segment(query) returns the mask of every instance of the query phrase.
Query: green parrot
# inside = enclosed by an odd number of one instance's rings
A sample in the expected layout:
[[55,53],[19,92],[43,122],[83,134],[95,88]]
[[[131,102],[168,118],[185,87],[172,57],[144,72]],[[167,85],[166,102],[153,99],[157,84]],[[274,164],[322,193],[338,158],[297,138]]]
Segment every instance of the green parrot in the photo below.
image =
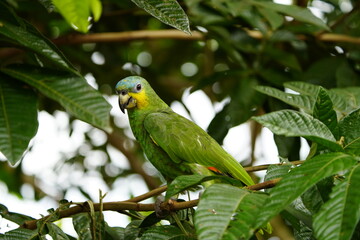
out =
[[209,135],[201,128],[191,121],[174,112],[155,92],[150,85],[145,79],[138,76],[131,76],[119,81],[116,86],[116,91],[119,96],[119,105],[123,114],[127,108],[130,125],[134,135],[144,151],[147,157],[154,166],[164,177],[168,182],[181,175],[196,174],[208,175],[220,173],[231,176],[241,181],[247,185],[253,185],[254,183],[252,179],[240,164],[229,154]]

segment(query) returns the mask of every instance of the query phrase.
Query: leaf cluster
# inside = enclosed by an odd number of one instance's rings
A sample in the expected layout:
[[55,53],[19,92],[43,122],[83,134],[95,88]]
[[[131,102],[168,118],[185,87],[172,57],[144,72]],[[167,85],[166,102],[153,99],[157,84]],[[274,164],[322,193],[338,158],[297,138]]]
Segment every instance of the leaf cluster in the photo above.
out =
[[[19,1],[0,1],[0,150],[11,165],[20,165],[15,169],[1,163],[0,178],[13,192],[18,193],[25,178],[21,168],[21,160],[29,149],[29,143],[38,130],[38,113],[42,110],[54,115],[60,110],[71,114],[71,123],[79,119],[92,125],[84,135],[85,149],[105,155],[105,163],[94,168],[86,165],[87,156],[80,148],[70,157],[66,157],[53,171],[81,168],[84,173],[97,171],[109,188],[119,178],[135,172],[143,176],[149,186],[154,186],[158,180],[146,174],[142,168],[142,153],[126,134],[127,128],[120,121],[110,124],[110,104],[104,99],[112,96],[112,88],[118,80],[130,74],[139,74],[150,80],[153,87],[166,102],[181,101],[182,89],[192,86],[192,91],[202,89],[213,103],[224,101],[225,106],[217,111],[207,130],[221,144],[231,127],[253,120],[274,132],[279,155],[285,164],[269,166],[264,182],[274,181],[277,185],[264,191],[256,191],[244,188],[236,180],[223,176],[180,176],[169,184],[166,199],[185,191],[193,190],[201,184],[208,186],[201,195],[196,210],[184,204],[184,209],[175,211],[165,209],[168,215],[160,219],[157,214],[126,209],[117,211],[130,217],[127,227],[110,227],[104,218],[101,198],[98,210],[89,200],[87,212],[71,215],[79,239],[249,239],[262,234],[270,234],[272,218],[280,215],[283,220],[282,229],[289,229],[296,239],[359,239],[360,196],[356,186],[360,179],[359,157],[360,153],[360,57],[358,43],[359,29],[355,23],[359,21],[359,4],[356,0],[348,1],[353,8],[346,12],[338,1],[319,1],[332,10],[320,9],[322,19],[315,16],[306,5],[314,7],[315,1],[299,1],[298,5],[283,5],[268,1],[253,0],[233,1],[170,0],[96,1]],[[60,212],[74,203],[61,203],[58,209],[50,210],[47,217],[35,220],[25,215],[8,211],[2,204],[0,213],[2,217],[21,226],[27,221],[37,221],[36,229],[19,228],[0,234],[0,239],[47,239],[48,235],[55,239],[74,239],[54,222],[62,219]],[[108,147],[115,146],[130,160],[132,170],[117,169]],[[114,33],[120,31],[128,35],[144,29],[149,30],[137,41],[118,39]],[[157,29],[167,32],[168,26],[182,30],[170,40],[154,34]],[[310,145],[308,156],[300,157],[300,137]],[[97,145],[92,137],[97,130],[106,136],[106,143]],[[89,74],[95,78],[98,90],[90,86],[84,76]],[[192,75],[185,71],[188,62],[197,69]],[[80,187],[81,194],[90,199],[91,195]],[[301,159],[306,161],[299,165],[290,162]],[[185,41],[175,39],[186,39],[185,34],[194,34]],[[35,177],[33,188],[40,188]],[[69,188],[65,187],[61,193],[63,197]],[[71,125],[69,135],[77,129]],[[102,56],[106,64],[98,63]],[[277,228],[273,228],[274,235],[278,235]],[[116,129],[115,133],[109,133],[111,128]]]

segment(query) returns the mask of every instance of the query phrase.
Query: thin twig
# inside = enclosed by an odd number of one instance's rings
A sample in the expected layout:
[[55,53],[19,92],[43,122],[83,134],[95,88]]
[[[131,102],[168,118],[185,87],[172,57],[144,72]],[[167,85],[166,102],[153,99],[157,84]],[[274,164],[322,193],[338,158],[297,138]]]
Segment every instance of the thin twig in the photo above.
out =
[[[243,168],[248,172],[251,172],[264,170],[268,169],[269,166],[274,165],[283,165],[287,163],[280,163],[278,164],[268,164],[256,166],[246,167]],[[295,164],[293,165],[298,165],[303,163],[305,161],[298,160],[300,161],[292,161],[289,163]]]

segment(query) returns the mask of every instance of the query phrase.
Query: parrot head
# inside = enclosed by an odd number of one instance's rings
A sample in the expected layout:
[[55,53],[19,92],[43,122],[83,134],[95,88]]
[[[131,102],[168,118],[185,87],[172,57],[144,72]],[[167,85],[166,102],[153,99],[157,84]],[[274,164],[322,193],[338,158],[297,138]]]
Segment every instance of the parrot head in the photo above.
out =
[[119,96],[119,105],[122,112],[125,113],[125,109],[129,109],[136,108],[141,109],[147,107],[149,104],[149,94],[154,94],[154,92],[147,81],[145,79],[138,76],[130,76],[119,81],[116,86],[116,91]]

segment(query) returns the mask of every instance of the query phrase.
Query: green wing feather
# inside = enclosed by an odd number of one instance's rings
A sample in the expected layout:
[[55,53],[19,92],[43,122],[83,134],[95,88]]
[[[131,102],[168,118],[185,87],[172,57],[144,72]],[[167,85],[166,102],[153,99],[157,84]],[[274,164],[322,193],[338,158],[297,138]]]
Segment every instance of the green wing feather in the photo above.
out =
[[251,178],[241,165],[229,154],[211,137],[202,129],[194,123],[172,111],[150,113],[144,120],[144,126],[146,130],[150,135],[154,142],[166,152],[174,162],[181,164],[182,162],[190,164],[194,163],[208,167],[214,167],[224,173],[228,173],[248,185],[253,185],[254,183]]

